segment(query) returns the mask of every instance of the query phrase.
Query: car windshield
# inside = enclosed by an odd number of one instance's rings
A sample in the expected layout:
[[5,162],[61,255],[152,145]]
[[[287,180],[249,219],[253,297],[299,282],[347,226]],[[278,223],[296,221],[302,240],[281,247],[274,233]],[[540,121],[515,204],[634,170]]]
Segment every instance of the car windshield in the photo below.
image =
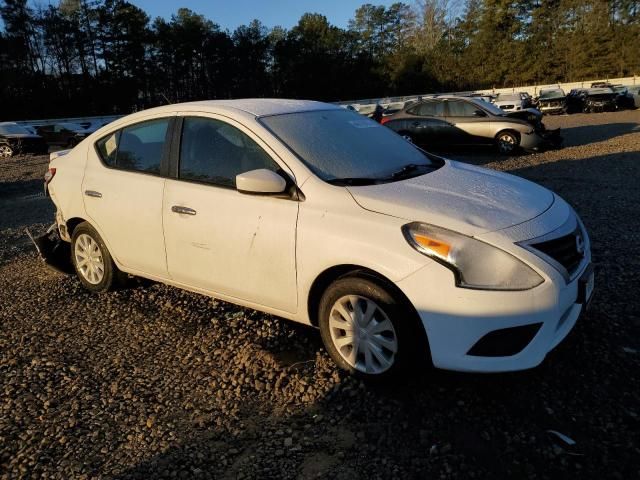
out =
[[550,90],[542,90],[540,93],[540,98],[543,99],[547,98],[564,97],[565,95],[563,90],[559,89],[554,89]]
[[32,134],[28,130],[21,126],[16,124],[4,124],[0,126],[0,134],[13,135],[18,134],[22,135],[24,134],[28,135]]
[[611,94],[615,92],[610,88],[592,88],[588,90],[588,94],[590,95],[594,95]]
[[500,94],[497,99],[499,101],[519,101],[522,99],[521,98],[520,94]]
[[505,114],[501,109],[493,104],[486,101],[480,100],[476,98],[470,98],[469,101],[476,105],[481,109],[488,111],[493,115],[504,116]]
[[421,174],[426,173],[425,169],[438,168],[441,164],[439,160],[420,150],[392,131],[376,122],[344,109],[292,113],[263,117],[259,120],[279,138],[319,177],[327,182],[343,180],[348,184],[347,180],[353,180],[352,184],[376,183],[375,180],[390,181],[399,179],[398,172]]

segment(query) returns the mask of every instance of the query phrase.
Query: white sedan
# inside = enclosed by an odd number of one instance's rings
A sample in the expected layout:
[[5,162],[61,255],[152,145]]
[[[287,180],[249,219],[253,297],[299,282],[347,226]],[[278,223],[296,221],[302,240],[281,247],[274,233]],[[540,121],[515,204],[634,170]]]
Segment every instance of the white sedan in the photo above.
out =
[[53,154],[45,183],[57,208],[55,231],[70,248],[73,265],[81,283],[92,292],[106,292],[125,274],[143,277],[318,327],[327,350],[339,366],[363,377],[385,378],[426,355],[437,368],[479,372],[513,371],[534,367],[567,335],[590,300],[593,284],[589,239],[581,220],[567,203],[549,190],[514,176],[462,164],[425,153],[380,124],[334,105],[308,101],[264,99],[186,103],[155,108],[122,118],[95,132],[69,152]]

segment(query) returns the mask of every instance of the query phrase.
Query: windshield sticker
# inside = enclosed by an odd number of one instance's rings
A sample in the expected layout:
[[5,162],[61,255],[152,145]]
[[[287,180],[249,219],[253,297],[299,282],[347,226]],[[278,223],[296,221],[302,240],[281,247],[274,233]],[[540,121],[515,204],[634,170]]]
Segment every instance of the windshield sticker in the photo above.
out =
[[372,121],[366,120],[359,120],[355,121],[349,121],[350,124],[357,128],[372,128],[380,126],[381,125],[377,123]]

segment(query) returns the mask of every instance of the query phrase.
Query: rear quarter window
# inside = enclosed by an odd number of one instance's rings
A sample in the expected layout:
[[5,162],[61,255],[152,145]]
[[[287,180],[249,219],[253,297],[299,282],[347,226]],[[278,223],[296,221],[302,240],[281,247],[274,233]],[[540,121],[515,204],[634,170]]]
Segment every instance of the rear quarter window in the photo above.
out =
[[121,131],[117,131],[99,140],[96,144],[97,149],[101,159],[108,166],[115,167],[116,155],[120,137]]
[[170,118],[163,118],[134,124],[112,133],[98,140],[95,145],[101,159],[106,166],[124,170],[135,171],[146,173],[159,174]]

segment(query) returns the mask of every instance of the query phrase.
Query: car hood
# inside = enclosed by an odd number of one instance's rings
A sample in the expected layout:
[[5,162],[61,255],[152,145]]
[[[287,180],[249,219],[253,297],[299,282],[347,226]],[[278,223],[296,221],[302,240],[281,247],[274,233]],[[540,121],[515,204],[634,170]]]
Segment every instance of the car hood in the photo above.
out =
[[511,119],[519,119],[534,126],[536,126],[541,122],[542,118],[542,113],[536,109],[528,108],[517,111],[509,112],[505,112],[505,116]]
[[543,213],[553,204],[554,196],[552,192],[536,184],[512,175],[506,174],[447,160],[441,168],[430,173],[402,181],[376,185],[352,187],[347,188],[357,203],[364,209],[412,221],[420,221],[452,230],[469,236],[473,236],[510,227],[532,219]]

